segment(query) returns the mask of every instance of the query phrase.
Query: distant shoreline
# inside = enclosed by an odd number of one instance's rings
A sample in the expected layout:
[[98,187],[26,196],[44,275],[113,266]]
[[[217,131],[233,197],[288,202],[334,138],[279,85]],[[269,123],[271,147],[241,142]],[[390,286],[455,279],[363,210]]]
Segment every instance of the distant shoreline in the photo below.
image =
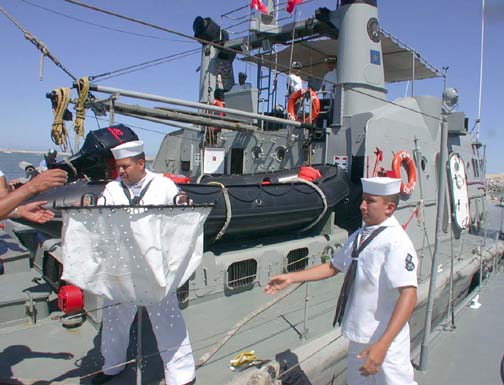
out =
[[[35,155],[39,155],[43,156],[43,155],[47,154],[47,151],[35,150],[30,150],[10,149],[0,148],[0,153],[8,154],[12,153],[27,154]],[[71,153],[67,152],[58,152],[58,157],[67,157],[72,155]],[[153,161],[155,157],[156,156],[147,156],[146,154],[146,160],[149,161]]]
[[[42,155],[47,154],[47,151],[37,150],[24,150],[18,149],[0,148],[0,153],[20,153],[27,154]],[[70,153],[64,152],[58,152],[58,154],[64,156],[71,155]]]

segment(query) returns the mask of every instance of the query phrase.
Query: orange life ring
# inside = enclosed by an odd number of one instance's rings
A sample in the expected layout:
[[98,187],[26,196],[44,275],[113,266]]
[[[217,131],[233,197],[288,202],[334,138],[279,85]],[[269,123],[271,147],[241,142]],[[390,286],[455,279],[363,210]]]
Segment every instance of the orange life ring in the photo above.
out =
[[404,166],[407,172],[408,177],[408,181],[406,185],[402,182],[401,185],[401,194],[410,195],[413,191],[415,187],[417,178],[416,173],[416,168],[413,160],[409,153],[405,151],[401,150],[396,153],[392,162],[392,170],[395,178],[401,178],[401,166]]
[[[320,101],[315,91],[311,89],[309,89],[312,101],[311,106],[311,121],[310,119],[310,115],[306,115],[304,122],[310,124],[316,120],[320,112]],[[297,115],[295,109],[295,105],[297,100],[304,96],[308,90],[304,89],[296,91],[289,97],[287,110],[288,112],[288,116],[294,117],[295,120]]]

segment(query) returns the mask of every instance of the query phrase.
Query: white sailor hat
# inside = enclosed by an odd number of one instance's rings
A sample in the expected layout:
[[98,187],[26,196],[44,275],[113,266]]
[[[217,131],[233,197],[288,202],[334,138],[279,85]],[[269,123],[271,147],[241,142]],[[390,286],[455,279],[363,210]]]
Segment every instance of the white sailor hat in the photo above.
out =
[[30,171],[35,169],[35,165],[34,167],[31,163],[24,161],[22,161],[18,163],[18,165],[21,169],[26,171],[28,170]]
[[144,152],[143,147],[143,141],[137,140],[138,141],[133,141],[121,144],[111,149],[113,155],[116,160],[133,157],[139,155]]
[[323,60],[327,63],[335,63],[337,62],[337,58],[333,56],[328,56],[330,57],[327,57]]
[[386,196],[396,194],[400,192],[400,188],[402,179],[398,178],[382,177],[374,177],[370,178],[361,178],[363,190],[363,193],[367,193],[371,195],[382,196]]

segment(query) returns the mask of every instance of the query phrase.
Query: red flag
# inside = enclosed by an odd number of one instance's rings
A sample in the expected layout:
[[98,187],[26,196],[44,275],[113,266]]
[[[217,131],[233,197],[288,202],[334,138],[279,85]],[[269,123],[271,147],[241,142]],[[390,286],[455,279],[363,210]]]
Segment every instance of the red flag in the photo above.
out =
[[291,13],[295,10],[293,9],[303,1],[301,0],[288,0],[286,10],[289,13]]
[[261,0],[251,0],[250,7],[252,9],[258,10],[266,14],[268,14],[268,10],[267,9],[264,5]]

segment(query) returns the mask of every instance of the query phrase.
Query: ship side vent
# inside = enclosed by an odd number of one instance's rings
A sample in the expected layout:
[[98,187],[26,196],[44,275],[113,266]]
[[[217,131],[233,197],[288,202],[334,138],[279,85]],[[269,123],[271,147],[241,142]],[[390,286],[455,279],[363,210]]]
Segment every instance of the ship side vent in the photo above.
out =
[[181,309],[186,308],[189,302],[189,278],[184,284],[177,289],[177,297],[179,302],[179,306]]
[[288,255],[287,254],[286,269],[285,267],[286,272],[292,272],[296,271],[303,270],[308,266],[309,258],[308,256],[309,252],[308,248],[301,248],[295,249],[290,251]]
[[230,289],[236,289],[252,285],[255,280],[257,276],[257,261],[254,259],[249,259],[247,260],[241,261],[233,263],[228,267],[227,272],[227,287]]

